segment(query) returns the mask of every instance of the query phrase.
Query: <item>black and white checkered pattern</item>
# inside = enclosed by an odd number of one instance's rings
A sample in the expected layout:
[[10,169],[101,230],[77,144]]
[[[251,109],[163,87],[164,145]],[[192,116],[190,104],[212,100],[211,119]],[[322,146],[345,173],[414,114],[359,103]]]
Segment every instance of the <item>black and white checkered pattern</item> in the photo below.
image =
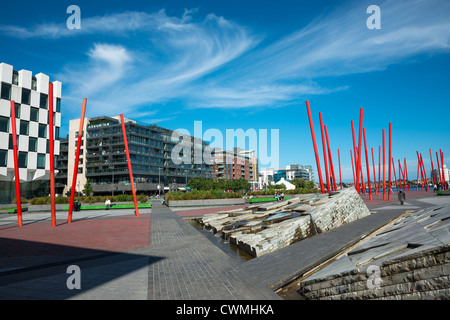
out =
[[[35,76],[35,85],[33,79],[32,72],[27,70],[22,70],[18,71],[18,80],[17,84],[13,84],[13,66],[4,63],[0,63],[0,96],[2,95],[3,85],[10,86],[10,100],[4,99],[0,99],[0,116],[6,118],[11,118],[11,99],[20,106],[19,113],[16,117],[16,126],[18,137],[18,152],[27,152],[27,164],[26,168],[21,168],[19,173],[22,180],[30,181],[42,178],[48,175],[49,167],[49,154],[47,151],[47,142],[49,133],[48,124],[48,102],[47,109],[40,108],[41,94],[48,97],[49,79],[47,75],[40,73]],[[0,150],[8,150],[7,163],[6,167],[0,167],[0,180],[12,181],[14,174],[14,162],[12,146],[9,142],[12,131],[11,123],[9,121],[9,132],[4,132],[0,131]],[[54,88],[53,108],[55,113],[54,122],[54,138],[61,125],[61,115],[60,111],[56,111],[57,101],[61,99],[61,82],[56,81],[52,83]],[[38,168],[38,154],[45,154],[45,168]],[[30,138],[37,138],[37,146],[35,150],[30,151],[29,144]],[[39,137],[39,124],[46,126],[46,137]],[[29,89],[30,95],[29,101],[22,101],[22,92]],[[55,155],[59,155],[60,145],[59,141],[55,139],[54,148]],[[31,108],[35,108],[39,111],[37,119],[31,119]],[[21,132],[20,127],[22,122],[28,124],[28,132]]]

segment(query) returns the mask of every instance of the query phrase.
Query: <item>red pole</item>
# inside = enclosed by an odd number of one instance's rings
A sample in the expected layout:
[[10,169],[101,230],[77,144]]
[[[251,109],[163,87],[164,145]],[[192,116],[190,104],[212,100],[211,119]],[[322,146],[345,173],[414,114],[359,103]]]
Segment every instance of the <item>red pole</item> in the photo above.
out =
[[444,190],[447,190],[446,182],[445,178],[444,165],[444,157],[443,153],[440,148],[441,160],[442,176],[443,186]]
[[391,157],[392,139],[392,126],[390,122],[389,125],[389,162],[388,177],[389,183],[388,181],[389,186],[388,191],[388,200],[391,200],[391,160],[390,162]]
[[419,156],[418,151],[416,151],[418,160],[417,175],[417,192],[419,189],[418,190],[419,184],[419,172],[422,173],[418,170],[420,170],[420,160]]
[[340,151],[338,148],[338,156],[339,168],[340,184],[340,188],[343,189],[342,183],[341,172],[341,168],[340,155]]
[[[393,157],[391,160],[393,169],[394,177],[397,191],[399,190],[397,181],[396,176],[394,161]],[[400,177],[400,172],[399,174],[399,179]]]
[[370,170],[368,156],[367,150],[367,146],[366,137],[365,128],[363,128],[364,141],[365,149],[366,164],[367,168],[367,176],[368,182],[369,196],[369,200],[372,200],[371,186],[370,179]]
[[[401,166],[400,159],[398,159],[399,173],[400,188],[403,189],[404,181],[404,173]],[[403,185],[402,182],[402,176],[403,178]]]
[[49,102],[49,106],[48,110],[49,114],[48,118],[49,120],[49,146],[50,168],[50,187],[51,209],[51,224],[53,227],[56,226],[56,221],[55,198],[55,186],[54,163],[54,135],[53,131],[54,127],[53,120],[53,83],[49,82],[49,92],[48,96]]
[[320,123],[321,127],[322,143],[323,147],[324,161],[325,170],[327,185],[327,192],[330,193],[330,187],[329,176],[327,160],[326,147],[325,137],[324,132],[322,116],[322,114],[323,113],[319,112]]
[[409,180],[407,171],[407,167],[406,158],[404,158],[404,167],[406,178],[406,183],[408,192],[409,190]]
[[436,157],[438,166],[438,170],[439,178],[440,182],[442,182],[442,177],[441,172],[439,159],[438,154],[438,152],[436,152]]
[[326,125],[324,126],[325,130],[326,137],[328,150],[329,159],[329,163],[330,171],[333,181],[332,188],[334,185],[334,191],[337,191],[337,187],[336,182],[334,170],[332,159],[332,155],[331,153],[329,137],[327,129],[327,127]]
[[364,183],[363,172],[361,162],[360,165],[360,170],[361,182],[360,186],[363,194],[365,195],[366,193],[365,185]]
[[425,186],[426,186],[425,188],[427,192],[428,190],[428,181],[425,168],[422,156],[422,154],[420,154],[421,163],[423,170],[425,181]]
[[383,141],[382,139],[383,149],[383,198],[385,201],[386,197],[386,193],[385,172],[385,131],[386,130],[382,129],[382,133]]
[[353,143],[354,160],[355,172],[355,176],[354,186],[358,193],[360,194],[359,181],[359,179],[356,179],[356,175],[357,177],[359,174],[359,172],[357,172],[357,162],[358,164],[357,155],[357,150],[355,138],[354,122],[352,120],[351,122],[352,129]]
[[376,172],[375,168],[374,155],[373,148],[371,148],[372,158],[373,165],[374,187],[374,193],[376,194],[377,189]]
[[311,133],[312,139],[315,155],[320,185],[322,194],[325,193],[323,183],[321,170],[320,165],[319,155],[318,153],[316,141],[311,113],[310,108],[309,101],[306,101],[307,110],[309,119]]
[[433,184],[436,185],[435,176],[433,163],[432,156],[432,152],[430,148],[429,150],[430,154],[430,158],[432,170]]
[[381,195],[381,145],[379,145],[379,159],[378,176],[378,195]]
[[122,113],[121,116],[120,114],[122,126],[123,136],[126,152],[128,165],[130,180],[133,196],[135,208],[135,215],[139,217],[139,214],[136,196],[132,172],[132,168],[130,158],[128,145],[125,127],[124,118]]
[[76,184],[78,168],[79,157],[81,145],[81,141],[83,134],[84,119],[85,115],[86,105],[87,100],[85,97],[83,100],[82,109],[79,126],[77,145],[76,155],[74,167],[73,177],[72,181],[71,196],[69,206],[68,223],[71,223],[72,219],[73,205],[76,186]]
[[352,164],[352,169],[354,182],[354,186],[356,183],[355,174],[354,165],[352,152],[350,149],[351,160]]
[[15,103],[12,99],[10,103],[11,109],[11,122],[12,136],[13,148],[14,162],[15,180],[16,200],[17,212],[18,222],[18,226],[22,226],[22,216],[21,205],[20,182],[19,172],[18,159],[18,154],[17,139],[16,122],[15,107]]

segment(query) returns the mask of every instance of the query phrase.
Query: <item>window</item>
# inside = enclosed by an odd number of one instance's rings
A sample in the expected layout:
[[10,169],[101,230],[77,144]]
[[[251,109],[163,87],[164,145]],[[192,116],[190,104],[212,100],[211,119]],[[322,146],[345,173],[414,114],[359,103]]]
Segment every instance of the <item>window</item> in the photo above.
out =
[[[12,141],[12,134],[10,134],[9,137],[8,145],[8,149],[9,149],[13,150],[14,148]],[[19,148],[19,137],[21,136],[16,136],[17,142],[17,148]]]
[[15,116],[16,118],[20,118],[20,114],[21,106],[19,103],[15,103]]
[[36,91],[37,89],[37,81],[36,77],[32,77],[32,90]]
[[19,168],[26,168],[27,166],[27,152],[19,152],[18,159]]
[[29,147],[28,151],[32,151],[37,152],[37,138],[30,137],[29,140]]
[[22,98],[21,100],[22,104],[30,105],[31,93],[32,92],[28,89],[22,88]]
[[37,169],[45,169],[45,154],[38,154],[37,157]]
[[38,137],[45,138],[46,138],[46,132],[47,126],[44,124],[39,124],[38,131]]
[[1,116],[0,117],[0,131],[5,132],[9,132],[9,118]]
[[17,85],[18,85],[19,81],[19,75],[17,71],[13,70],[12,84]]
[[21,120],[20,123],[20,134],[23,135],[28,135],[29,133],[29,122],[27,121]]
[[58,139],[59,139],[60,132],[60,128],[59,127],[55,127],[55,137],[53,138]]
[[40,96],[40,108],[47,109],[48,107],[48,103],[47,105],[48,100],[48,96],[45,94],[41,93]]
[[56,101],[56,112],[60,112],[61,106],[61,98],[57,98]]
[[33,121],[38,122],[39,120],[39,110],[40,109],[36,108],[31,107],[30,110],[30,121]]
[[0,167],[6,167],[7,165],[7,152],[8,154],[7,150],[0,150]]
[[8,100],[10,100],[11,94],[11,85],[7,83],[2,83],[1,86],[1,99]]

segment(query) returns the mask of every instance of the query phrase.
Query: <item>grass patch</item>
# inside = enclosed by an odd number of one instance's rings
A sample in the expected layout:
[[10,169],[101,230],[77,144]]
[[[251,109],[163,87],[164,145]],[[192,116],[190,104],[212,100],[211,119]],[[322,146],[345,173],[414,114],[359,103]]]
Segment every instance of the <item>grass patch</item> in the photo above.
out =
[[[271,197],[267,198],[251,198],[249,199],[249,203],[267,202],[269,202],[278,200],[274,197]],[[291,198],[289,197],[285,197],[284,200],[288,200]]]
[[[103,205],[90,205],[92,206],[86,205],[82,205],[80,210],[105,210],[107,206]],[[119,209],[134,209],[134,204],[113,204],[110,208],[110,210]],[[151,208],[151,204],[143,203],[139,204],[138,203],[138,208]],[[65,207],[63,207],[63,210],[69,210],[69,206]]]

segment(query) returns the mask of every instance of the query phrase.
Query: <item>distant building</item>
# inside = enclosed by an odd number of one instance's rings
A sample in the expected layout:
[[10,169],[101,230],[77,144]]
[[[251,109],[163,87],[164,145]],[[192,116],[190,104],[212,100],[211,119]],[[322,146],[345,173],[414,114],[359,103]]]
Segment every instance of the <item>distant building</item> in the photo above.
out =
[[[0,63],[0,203],[10,203],[15,197],[15,187],[14,160],[12,140],[11,113],[11,99],[15,102],[16,123],[18,143],[18,155],[21,196],[28,198],[40,196],[48,196],[50,192],[50,166],[49,149],[48,104],[49,76],[40,73],[33,76],[32,72],[27,70],[15,71],[11,65],[4,63]],[[59,155],[60,150],[59,135],[61,123],[61,82],[53,81],[53,98],[54,140],[55,138],[54,149],[55,156]]]
[[297,164],[287,165],[285,168],[272,169],[274,168],[265,169],[260,171],[258,180],[259,188],[263,189],[264,188],[269,185],[277,184],[282,178],[288,181],[292,181],[294,179],[303,179],[306,181],[313,181],[313,173],[312,166],[308,165],[304,166]]
[[215,170],[215,179],[240,179],[242,178],[256,185],[257,171],[257,159],[254,155],[254,151],[245,151],[235,147],[233,151],[219,150],[214,150]]
[[[142,193],[148,194],[183,188],[191,178],[199,177],[212,178],[213,174],[212,164],[203,162],[197,164],[194,160],[194,146],[198,147],[203,151],[207,147],[207,143],[198,138],[186,137],[186,147],[192,152],[187,163],[175,164],[172,159],[172,151],[181,141],[172,137],[173,130],[143,123],[130,119],[124,119],[135,186],[138,194]],[[106,194],[131,193],[131,188],[120,117],[112,117],[102,116],[94,118],[85,118],[83,134],[81,142],[76,187],[76,192],[81,192],[89,178],[95,194]],[[70,120],[67,144],[68,152],[66,193],[72,184],[79,125],[80,119]]]

